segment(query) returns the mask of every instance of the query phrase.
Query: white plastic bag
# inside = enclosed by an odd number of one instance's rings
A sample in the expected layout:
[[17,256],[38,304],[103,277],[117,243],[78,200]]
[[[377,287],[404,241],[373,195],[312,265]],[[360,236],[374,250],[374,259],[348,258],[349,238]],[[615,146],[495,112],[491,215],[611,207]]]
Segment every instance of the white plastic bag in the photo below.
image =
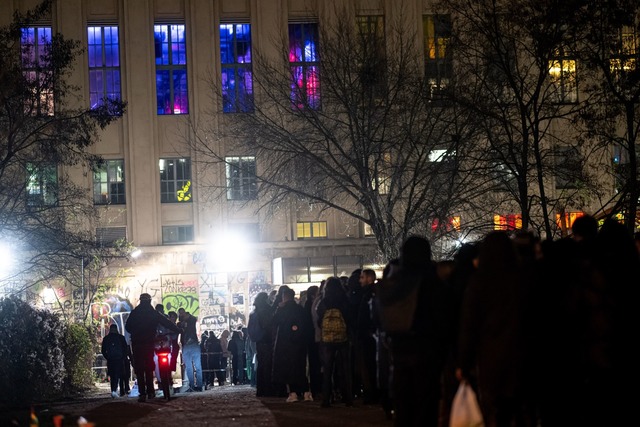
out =
[[138,386],[137,379],[136,379],[133,386],[130,391],[130,392],[128,396],[131,397],[138,397],[139,395],[139,391]]
[[460,383],[452,403],[450,418],[450,427],[484,427],[483,417],[474,391],[470,385],[465,381]]

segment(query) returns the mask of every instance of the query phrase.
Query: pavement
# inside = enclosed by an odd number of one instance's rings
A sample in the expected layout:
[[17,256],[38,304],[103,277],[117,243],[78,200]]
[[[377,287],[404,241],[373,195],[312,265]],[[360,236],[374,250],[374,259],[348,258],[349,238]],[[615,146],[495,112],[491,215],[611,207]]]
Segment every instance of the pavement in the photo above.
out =
[[[381,426],[392,427],[392,422],[386,419],[380,406],[364,405],[357,399],[352,407],[338,404],[322,409],[319,401],[286,403],[284,397],[257,398],[255,394],[255,389],[248,385],[233,385],[217,386],[202,392],[180,392],[173,395],[170,400],[158,397],[143,403],[138,403],[136,397],[124,397],[112,398],[107,385],[99,384],[91,394],[79,399],[34,405],[34,410],[39,422],[39,427],[124,427],[128,426],[179,427],[186,426],[247,427],[251,426],[264,427],[310,427],[331,425],[348,427],[363,426]],[[0,426],[29,426],[29,410],[25,408],[0,408]],[[53,419],[62,416],[60,425],[55,425]]]

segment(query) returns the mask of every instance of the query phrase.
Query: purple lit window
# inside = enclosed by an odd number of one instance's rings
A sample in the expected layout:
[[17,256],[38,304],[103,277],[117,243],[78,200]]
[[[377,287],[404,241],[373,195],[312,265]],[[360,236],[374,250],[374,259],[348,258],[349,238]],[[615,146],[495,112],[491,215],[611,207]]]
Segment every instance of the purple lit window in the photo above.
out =
[[253,91],[251,57],[251,36],[249,24],[220,24],[220,42],[222,71],[221,75],[223,103],[223,113],[253,112]]
[[188,114],[188,93],[186,59],[186,37],[184,25],[154,25],[156,75],[157,109],[159,115],[172,114]]
[[117,26],[90,26],[88,29],[88,53],[89,75],[89,89],[90,105],[92,109],[104,104],[106,99],[117,100],[121,100],[121,87],[119,53],[119,35]]
[[295,108],[302,109],[307,108],[316,109],[320,109],[320,89],[318,59],[317,51],[318,39],[318,27],[317,23],[298,23],[294,24],[289,24],[289,60],[291,68],[292,79],[291,88],[291,99]]
[[24,106],[26,115],[53,115],[54,111],[53,74],[49,68],[50,62],[50,53],[52,38],[52,32],[50,27],[29,27],[27,28],[22,28],[21,41],[21,58],[23,73],[30,95],[25,98]]

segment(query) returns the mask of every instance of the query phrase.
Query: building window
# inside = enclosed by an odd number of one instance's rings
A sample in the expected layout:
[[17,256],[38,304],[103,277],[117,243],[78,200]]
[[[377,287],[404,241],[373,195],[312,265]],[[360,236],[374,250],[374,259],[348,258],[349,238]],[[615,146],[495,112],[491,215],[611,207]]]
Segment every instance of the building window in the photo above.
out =
[[256,198],[257,194],[256,165],[255,157],[250,157],[225,157],[226,167],[227,191],[227,200],[251,200]]
[[555,168],[556,188],[561,189],[572,189],[577,188],[578,184],[582,176],[582,166],[577,148],[573,147],[555,147]]
[[558,227],[562,230],[570,230],[575,220],[580,217],[584,216],[584,212],[565,212],[562,214],[556,214],[556,223]]
[[431,225],[432,232],[442,231],[449,232],[456,231],[460,231],[461,227],[461,216],[454,216],[442,219],[434,218]]
[[186,158],[175,158],[171,159],[160,159],[159,164],[160,171],[161,203],[186,202],[191,202],[192,195],[191,190],[191,166],[190,159]]
[[501,230],[510,231],[517,230],[522,228],[522,218],[520,214],[509,214],[507,215],[494,215],[494,230]]
[[27,28],[22,28],[21,41],[21,63],[29,95],[24,104],[26,115],[54,115],[54,75],[49,67],[50,63],[52,36],[52,32],[50,27],[29,27]]
[[27,198],[27,206],[34,207],[55,206],[58,201],[58,180],[57,169],[56,165],[46,164],[37,165],[33,163],[28,163],[26,167],[27,173],[27,184],[26,188]]
[[188,101],[186,42],[185,25],[154,25],[155,54],[156,72],[157,109],[158,115],[183,114],[188,114]]
[[291,96],[292,102],[295,108],[302,109],[308,108],[315,109],[320,109],[320,91],[318,53],[317,51],[318,39],[318,23],[293,23],[289,25],[289,56],[292,78],[292,89]]
[[165,245],[176,244],[189,243],[193,242],[193,226],[189,225],[190,226],[162,226],[162,243]]
[[94,203],[98,205],[109,204],[126,204],[125,195],[124,170],[123,160],[107,160],[93,173]]
[[323,238],[327,238],[327,225],[326,221],[317,221],[313,222],[297,222],[297,239],[300,240],[304,239]]
[[364,90],[372,91],[376,99],[384,98],[386,93],[386,58],[385,35],[384,16],[369,16],[356,16],[360,47],[362,50],[362,56],[360,65],[360,82]]
[[451,19],[450,15],[428,15],[423,18],[423,25],[425,48],[425,72],[430,91],[431,98],[437,98],[445,88],[449,85],[453,70],[452,57],[449,47],[451,35]]
[[90,26],[88,29],[88,53],[89,75],[89,89],[90,107],[93,109],[104,104],[106,99],[117,101],[121,100],[121,87],[119,53],[119,35],[117,26]]
[[364,223],[363,224],[363,233],[364,237],[375,237],[375,234],[371,225]]
[[619,39],[618,43],[620,47],[619,51],[613,55],[610,61],[611,73],[620,78],[630,72],[635,71],[638,52],[638,36],[635,27],[631,26],[623,26],[619,33]]
[[101,227],[96,229],[96,243],[101,247],[110,247],[114,246],[117,241],[121,241],[126,239],[126,227]]
[[251,55],[251,37],[250,24],[220,24],[221,74],[223,103],[223,113],[253,112],[253,89]]
[[565,55],[564,49],[558,49],[554,58],[549,63],[549,72],[552,88],[552,97],[556,102],[563,103],[573,103],[577,101],[576,65],[575,59],[570,58]]

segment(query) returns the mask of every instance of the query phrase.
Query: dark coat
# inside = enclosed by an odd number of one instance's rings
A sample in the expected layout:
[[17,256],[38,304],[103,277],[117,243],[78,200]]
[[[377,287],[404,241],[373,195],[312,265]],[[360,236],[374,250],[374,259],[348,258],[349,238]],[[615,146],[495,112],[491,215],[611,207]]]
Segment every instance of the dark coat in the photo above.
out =
[[125,329],[130,333],[132,345],[153,344],[155,339],[157,327],[160,324],[175,332],[182,332],[171,320],[154,309],[151,305],[150,301],[145,300],[141,300],[139,305],[130,313],[125,325]]
[[273,318],[273,325],[276,338],[274,343],[272,379],[274,383],[300,385],[306,384],[307,380],[306,375],[306,330],[307,325],[306,314],[304,308],[292,300],[278,307]]

